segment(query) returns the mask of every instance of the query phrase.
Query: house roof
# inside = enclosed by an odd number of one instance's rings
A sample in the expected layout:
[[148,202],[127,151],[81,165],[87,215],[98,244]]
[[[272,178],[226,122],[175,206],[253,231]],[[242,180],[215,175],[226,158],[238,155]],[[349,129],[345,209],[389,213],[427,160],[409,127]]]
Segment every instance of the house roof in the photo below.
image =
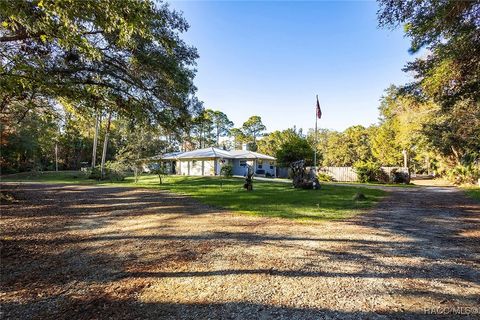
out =
[[175,160],[179,154],[183,153],[181,152],[173,152],[169,153],[166,153],[162,155],[158,155],[151,158],[159,159],[170,160]]
[[215,158],[238,159],[256,159],[275,160],[275,158],[270,156],[255,152],[242,150],[235,150],[229,151],[213,147],[201,149],[185,152],[177,152],[165,154],[160,157],[165,160],[186,159],[196,159]]
[[275,160],[275,158],[274,157],[259,153],[251,151],[241,150],[233,150],[229,153],[234,157],[232,158],[241,159],[260,159],[271,160]]
[[200,149],[181,153],[176,156],[177,159],[189,159],[210,158],[231,158],[231,156],[229,152],[228,151],[213,147],[209,147],[209,148]]

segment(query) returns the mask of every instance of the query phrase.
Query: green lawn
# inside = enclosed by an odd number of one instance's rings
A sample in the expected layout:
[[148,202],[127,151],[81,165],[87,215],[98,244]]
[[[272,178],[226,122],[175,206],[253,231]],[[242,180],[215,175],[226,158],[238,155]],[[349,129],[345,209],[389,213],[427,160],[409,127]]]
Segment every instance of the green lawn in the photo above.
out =
[[[345,218],[353,215],[376,204],[386,193],[381,190],[352,186],[342,186],[323,184],[321,190],[301,190],[293,189],[290,184],[254,181],[254,189],[251,193],[243,189],[243,179],[238,178],[202,177],[169,176],[165,178],[163,184],[159,185],[158,177],[153,175],[145,175],[140,178],[139,182],[135,185],[133,177],[127,177],[123,182],[108,183],[89,180],[80,172],[62,172],[60,173],[25,174],[3,177],[1,181],[32,181],[52,183],[81,183],[135,187],[159,188],[194,197],[204,203],[228,209],[237,212],[251,215],[275,217],[303,220],[328,220]],[[356,192],[362,192],[366,197],[366,201],[354,201],[353,198]]]
[[465,190],[466,194],[472,198],[477,200],[480,201],[480,187],[466,187]]
[[1,177],[1,182],[32,182],[55,183],[82,184],[97,184],[98,182],[94,180],[87,179],[85,173],[78,171],[60,171],[58,172],[26,172],[15,174],[6,175]]

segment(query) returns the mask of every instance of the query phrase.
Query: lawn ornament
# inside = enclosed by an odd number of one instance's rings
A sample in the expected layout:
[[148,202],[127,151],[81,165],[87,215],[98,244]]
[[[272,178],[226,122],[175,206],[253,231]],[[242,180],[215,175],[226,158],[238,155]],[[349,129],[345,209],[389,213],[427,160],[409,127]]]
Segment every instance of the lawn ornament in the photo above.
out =
[[311,189],[317,190],[320,189],[320,184],[318,179],[314,171],[312,170],[307,171],[305,167],[305,160],[294,161],[290,166],[292,171],[293,178],[292,176],[293,184],[294,188]]
[[244,187],[247,191],[252,191],[253,189],[253,178],[254,172],[253,167],[247,164],[246,167],[246,175]]

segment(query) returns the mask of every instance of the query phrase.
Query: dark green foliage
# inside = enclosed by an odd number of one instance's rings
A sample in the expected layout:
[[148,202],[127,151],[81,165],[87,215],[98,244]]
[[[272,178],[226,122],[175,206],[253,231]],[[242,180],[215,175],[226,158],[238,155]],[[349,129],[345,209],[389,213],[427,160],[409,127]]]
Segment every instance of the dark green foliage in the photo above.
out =
[[117,181],[123,181],[127,174],[131,172],[131,170],[129,166],[122,162],[116,161],[108,161],[105,166],[106,170],[106,174],[105,175],[104,180]]
[[249,143],[249,150],[258,151],[257,138],[263,136],[265,129],[266,131],[266,126],[262,122],[261,117],[255,115],[250,117],[247,121],[243,123],[242,128],[240,129],[243,133],[244,138],[244,142]]
[[313,159],[314,151],[311,145],[305,137],[299,132],[293,131],[286,135],[285,134],[285,139],[281,141],[277,148],[275,155],[277,162],[280,166],[289,167],[293,162],[301,160],[305,160],[305,165],[313,165]]
[[223,165],[221,169],[220,174],[224,177],[228,178],[233,176],[233,166],[229,164],[225,164],[227,165]]
[[391,171],[391,181],[394,183],[399,183],[406,184],[410,183],[410,178],[408,173],[406,172],[399,171],[394,169],[394,170]]
[[[113,114],[113,123],[107,148],[106,160],[111,160],[123,142],[119,136],[115,137],[115,122],[120,119],[127,119],[146,127],[161,127],[171,135],[183,133],[199,106],[193,96],[195,89],[193,82],[196,50],[183,42],[179,35],[188,29],[188,25],[178,12],[173,11],[164,3],[139,0],[110,1],[106,0],[59,1],[19,1],[0,1],[0,51],[1,59],[0,74],[1,144],[2,148],[1,167],[3,172],[36,169],[54,169],[54,144],[58,144],[60,169],[78,169],[80,162],[91,161],[93,132],[95,114]],[[100,160],[103,137],[99,137],[96,160]],[[48,120],[53,113],[59,113],[63,119]],[[104,136],[106,129],[102,127],[99,134]]]
[[[101,180],[114,182],[123,181],[126,176],[129,172],[128,168],[121,163],[117,162],[106,162],[105,175],[102,179],[100,167],[98,166],[92,169],[87,169],[86,175],[88,179],[100,181]],[[80,177],[77,175],[70,175],[70,178],[77,179]],[[76,176],[76,178],[73,177]]]
[[179,14],[170,10],[166,4],[135,0],[114,1],[104,0],[91,0],[73,1],[68,4],[49,0],[43,1],[0,1],[1,43],[0,52],[6,63],[2,67],[0,99],[8,105],[23,100],[30,95],[56,99],[63,97],[76,102],[86,97],[114,109],[120,114],[128,114],[135,117],[142,115],[157,119],[165,125],[174,125],[188,117],[188,96],[194,89],[192,82],[194,73],[192,68],[197,57],[196,51],[179,39],[178,34],[187,30],[188,24]]
[[454,0],[436,1],[431,0],[423,1],[409,0],[401,1],[379,0],[380,8],[378,18],[381,26],[394,28],[403,25],[406,34],[411,40],[411,52],[417,52],[422,48],[428,49],[427,53],[422,55],[405,67],[405,71],[413,73],[415,81],[399,89],[391,105],[400,99],[404,101],[406,96],[410,103],[400,112],[387,114],[387,118],[399,118],[411,112],[421,117],[424,112],[419,112],[417,106],[433,104],[439,107],[435,109],[431,109],[420,128],[416,128],[415,132],[421,134],[419,139],[411,139],[417,142],[410,151],[421,149],[429,156],[434,153],[440,174],[446,174],[453,182],[460,183],[472,172],[472,177],[465,180],[474,181],[476,172],[466,168],[480,159],[480,26],[480,1],[458,1]]
[[470,103],[466,101],[462,101],[455,104],[448,112],[444,111],[439,111],[433,119],[424,125],[423,131],[430,146],[438,153],[454,166],[464,163],[473,163],[476,159],[480,159],[480,103]]
[[88,179],[96,180],[100,180],[101,178],[101,172],[99,167],[94,167],[96,168],[89,169],[87,172]]
[[[43,107],[36,112],[31,112],[22,106],[16,106],[10,110],[14,113],[12,114],[2,113],[0,125],[1,135],[1,151],[0,160],[1,170],[2,174],[30,170],[43,170],[48,167],[52,167],[55,160],[55,143],[58,137],[59,126],[58,121],[59,116],[58,112],[49,106]],[[14,119],[14,127],[9,122],[10,117]],[[21,125],[17,123],[21,117]]]
[[380,165],[372,161],[362,162],[361,161],[354,164],[354,168],[356,173],[357,173],[358,181],[366,183],[367,182],[388,182],[388,177],[382,170]]
[[447,171],[447,175],[448,179],[458,185],[467,184],[473,184],[473,185],[477,184],[480,177],[480,165],[472,163],[467,164],[460,164],[452,168]]
[[407,0],[397,1],[379,0],[380,8],[378,15],[380,25],[386,27],[396,27],[402,24],[406,34],[411,40],[411,52],[416,52],[425,47],[430,50],[429,54],[425,57],[418,58],[406,66],[406,71],[413,71],[416,76],[416,81],[405,88],[412,92],[419,90],[439,104],[445,109],[449,109],[462,100],[480,101],[480,79],[478,75],[480,68],[480,30],[479,23],[480,1],[461,1],[451,0],[439,1],[429,0],[425,1]]
[[[326,130],[319,130],[317,140],[318,141],[317,146],[319,164],[322,166],[351,166],[358,161],[366,161],[373,160],[374,156],[372,154],[372,139],[374,139],[376,131],[374,127],[365,128],[365,127],[359,125],[355,126],[352,126],[341,132]],[[311,145],[315,145],[315,134],[312,129],[308,134],[307,138]]]

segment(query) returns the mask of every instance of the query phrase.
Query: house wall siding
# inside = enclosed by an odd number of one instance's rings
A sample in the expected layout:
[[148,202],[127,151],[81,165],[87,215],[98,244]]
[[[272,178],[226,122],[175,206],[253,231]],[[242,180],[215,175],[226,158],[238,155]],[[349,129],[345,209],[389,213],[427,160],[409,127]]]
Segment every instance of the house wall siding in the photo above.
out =
[[[176,174],[182,175],[207,176],[220,175],[221,169],[224,165],[231,164],[232,166],[234,175],[244,176],[246,173],[246,167],[240,165],[240,161],[246,161],[246,163],[253,167],[255,172],[259,169],[265,170],[265,172],[275,176],[276,172],[276,167],[272,165],[274,162],[270,160],[263,160],[262,168],[258,168],[258,160],[236,159],[223,159],[223,164],[221,159],[215,158],[217,159],[195,160],[190,159],[188,160],[178,160],[177,165]],[[270,169],[271,164],[274,168]]]
[[239,159],[233,159],[233,174],[236,175],[244,176],[246,173],[246,167],[244,166],[240,166],[240,162],[242,161],[246,161],[246,163],[252,166],[254,166],[254,162],[253,160]]
[[181,175],[204,176],[211,176],[215,174],[214,170],[215,164],[213,158],[212,160],[183,160],[179,161],[179,166],[180,170],[177,173]]
[[178,164],[179,170],[177,173],[181,175],[189,175],[189,165],[188,161],[182,161],[184,160],[180,161],[179,162],[179,166]]
[[265,170],[265,173],[268,173],[273,176],[276,176],[276,168],[274,164],[274,161],[270,160],[262,160],[261,169],[260,166],[259,160],[257,160],[256,165],[256,170]]
[[207,161],[203,161],[203,175],[206,176],[211,176],[215,175],[214,169],[215,165],[215,160],[205,160]]

